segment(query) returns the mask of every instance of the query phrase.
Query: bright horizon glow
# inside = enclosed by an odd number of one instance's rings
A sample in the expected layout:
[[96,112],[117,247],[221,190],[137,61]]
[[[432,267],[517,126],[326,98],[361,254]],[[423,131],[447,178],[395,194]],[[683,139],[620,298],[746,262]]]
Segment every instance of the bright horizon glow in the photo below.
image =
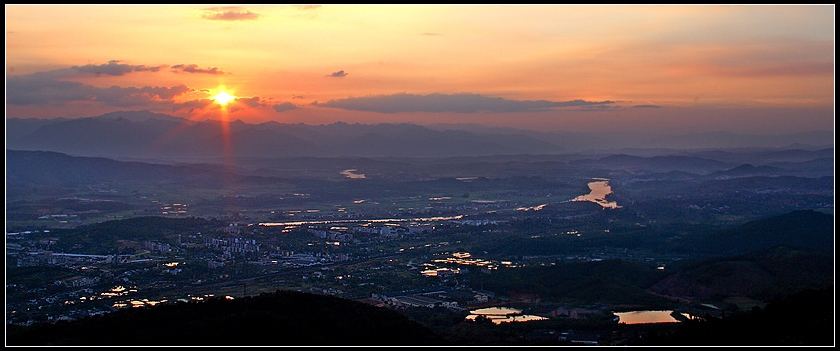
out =
[[[337,123],[468,123],[535,130],[667,132],[721,131],[768,134],[834,129],[834,5],[270,5],[224,6],[178,5],[6,5],[6,117],[38,118],[87,117],[120,110],[148,110],[194,120],[227,118],[253,123],[267,122],[318,124]],[[221,84],[238,87],[233,100],[208,99]]]

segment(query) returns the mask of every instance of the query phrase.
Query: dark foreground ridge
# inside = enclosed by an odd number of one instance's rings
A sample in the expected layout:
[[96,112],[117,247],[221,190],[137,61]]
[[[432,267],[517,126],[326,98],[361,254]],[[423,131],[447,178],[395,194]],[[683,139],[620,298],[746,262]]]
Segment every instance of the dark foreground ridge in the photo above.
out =
[[[7,346],[372,346],[543,345],[539,343],[529,344],[527,339],[506,340],[515,324],[496,326],[489,322],[460,322],[460,327],[446,328],[438,333],[394,311],[332,296],[279,290],[275,292],[241,299],[214,298],[200,302],[181,303],[144,308],[123,310],[106,315],[86,318],[77,321],[40,324],[29,326],[7,325]],[[752,311],[697,320],[688,320],[678,324],[614,325],[611,329],[620,334],[635,336],[613,345],[648,346],[829,346],[834,344],[834,290],[832,286],[821,289],[806,289],[782,299],[772,301],[764,308],[755,307]],[[571,346],[576,344],[556,340],[544,345]],[[606,329],[599,333],[611,334]]]
[[834,297],[834,287],[828,287],[820,290],[807,289],[780,300],[770,302],[764,309],[756,307],[751,312],[722,318],[713,318],[703,321],[689,321],[682,323],[676,331],[671,333],[662,333],[652,332],[640,340],[636,345],[659,346],[795,346],[834,346],[835,315],[833,303]]
[[445,345],[444,340],[429,329],[394,311],[332,296],[280,290],[273,293],[231,300],[219,297],[197,302],[166,304],[153,307],[122,310],[101,316],[90,317],[75,321],[7,329],[7,346],[167,346],[211,345],[216,346],[314,346],[353,345],[357,346],[418,345]]

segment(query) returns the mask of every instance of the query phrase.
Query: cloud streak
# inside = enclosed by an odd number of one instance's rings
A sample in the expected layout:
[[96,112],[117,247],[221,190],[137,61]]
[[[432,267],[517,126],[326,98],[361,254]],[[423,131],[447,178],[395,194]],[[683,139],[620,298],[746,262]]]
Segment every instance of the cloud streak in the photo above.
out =
[[344,77],[348,75],[348,73],[346,73],[342,70],[339,71],[335,72],[334,72],[326,76],[329,77],[337,77],[339,78]]
[[217,67],[213,67],[208,69],[204,69],[198,68],[198,64],[180,64],[172,66],[173,72],[178,72],[180,71],[190,73],[199,73],[204,74],[219,75],[224,74],[227,72],[219,71]]
[[231,6],[229,7],[216,7],[205,9],[205,12],[202,16],[202,18],[210,20],[232,21],[249,20],[256,20],[261,16],[242,7]]
[[158,66],[133,65],[121,64],[119,60],[111,60],[106,64],[94,65],[90,64],[82,66],[72,66],[71,68],[76,70],[82,73],[93,74],[97,76],[103,75],[116,76],[122,76],[128,73],[135,72],[156,72],[165,67],[164,65]]
[[323,103],[313,102],[312,106],[337,108],[349,110],[385,113],[416,112],[445,112],[464,113],[487,112],[537,112],[566,107],[593,108],[600,108],[609,107],[614,101],[588,101],[582,100],[558,101],[536,100],[512,100],[487,97],[477,94],[445,94],[435,93],[427,95],[402,94],[355,97],[328,101]]
[[[80,66],[70,66],[73,71],[87,75],[92,74],[98,76],[104,75],[111,76],[121,76],[135,72],[158,72],[168,66],[166,65],[151,66],[141,65],[132,65],[120,63],[120,60],[112,60],[105,64],[95,65],[91,64]],[[195,64],[179,64],[171,66],[172,72],[180,72],[204,74],[219,75],[229,73],[220,70],[216,67],[204,69]],[[66,70],[57,70],[42,73],[49,73],[58,78],[60,71],[65,78],[73,76],[70,71]]]
[[720,68],[717,70],[719,74],[738,76],[753,76],[757,77],[774,76],[825,76],[834,74],[834,63],[830,62],[820,62],[818,63],[810,63],[792,64],[765,66],[756,66],[732,68]]

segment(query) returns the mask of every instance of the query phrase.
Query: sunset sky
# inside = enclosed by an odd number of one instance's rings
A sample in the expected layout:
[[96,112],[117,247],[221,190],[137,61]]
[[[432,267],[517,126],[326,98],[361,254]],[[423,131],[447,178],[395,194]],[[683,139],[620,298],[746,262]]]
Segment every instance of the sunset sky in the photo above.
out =
[[[771,134],[834,129],[834,5],[687,6],[683,5],[325,5],[321,6],[43,5],[6,5],[6,117],[86,117],[119,110],[148,110],[196,120],[213,119],[312,124],[346,123],[468,123],[542,130],[691,132],[706,131]],[[236,98],[225,105],[213,97],[223,91]]]

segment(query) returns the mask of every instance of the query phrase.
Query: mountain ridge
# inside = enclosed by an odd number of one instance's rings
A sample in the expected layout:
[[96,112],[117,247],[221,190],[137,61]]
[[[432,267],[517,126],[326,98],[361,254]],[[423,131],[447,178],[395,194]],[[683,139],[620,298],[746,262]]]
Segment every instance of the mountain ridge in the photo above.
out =
[[238,120],[227,122],[210,120],[198,121],[143,110],[139,111],[119,111],[86,118],[29,119],[7,118],[6,149],[53,151],[79,156],[126,158],[220,157],[225,153],[235,157],[304,156],[338,157],[343,156],[422,157],[480,156],[525,154],[555,154],[585,150],[612,150],[622,148],[676,148],[689,149],[723,147],[782,147],[788,145],[833,146],[833,132],[819,131],[770,136],[712,132],[680,134],[544,131],[482,126],[478,124],[438,124],[426,126],[409,123],[352,124],[343,122],[315,125],[266,122],[253,124]]

